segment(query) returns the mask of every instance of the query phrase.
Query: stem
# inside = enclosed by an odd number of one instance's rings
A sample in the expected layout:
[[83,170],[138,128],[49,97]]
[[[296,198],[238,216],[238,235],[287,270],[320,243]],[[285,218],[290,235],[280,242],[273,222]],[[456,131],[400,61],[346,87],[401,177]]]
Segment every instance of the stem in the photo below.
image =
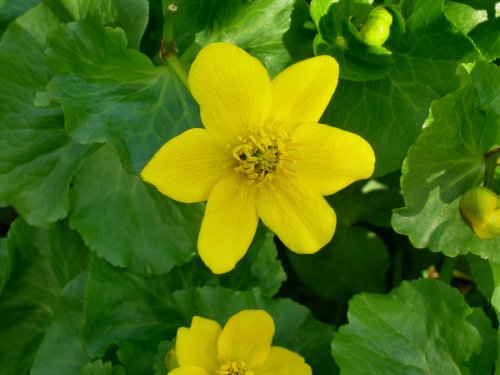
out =
[[164,46],[167,51],[177,53],[177,50],[175,45],[174,34],[174,18],[177,11],[177,6],[174,4],[166,4],[164,11],[164,18],[163,33],[162,38]]
[[392,282],[392,286],[395,287],[400,285],[402,281],[403,277],[403,253],[401,248],[397,247],[396,248],[393,257],[393,263]]
[[495,287],[500,286],[500,264],[492,261],[489,261],[492,272],[493,279]]
[[[491,302],[496,312],[498,318],[500,321],[500,304],[497,303],[498,299],[498,293],[500,290],[500,264],[492,261],[489,261],[492,273],[494,283],[495,287],[492,298]],[[500,354],[497,354],[497,358],[496,365],[495,375],[500,375]],[[497,342],[500,343],[500,329],[497,338]]]
[[160,56],[163,62],[170,67],[174,74],[185,87],[189,90],[188,79],[187,73],[184,67],[178,57],[178,51],[174,37],[174,20],[177,10],[177,6],[172,3],[165,6],[164,15],[163,35],[160,46]]
[[177,55],[171,55],[163,61],[167,61],[166,62],[180,82],[189,90],[188,77],[187,73],[183,65],[178,58]]
[[453,275],[453,271],[455,267],[457,260],[456,256],[452,258],[450,257],[446,257],[443,262],[439,271],[439,275],[440,275],[439,279],[445,283],[450,285]]
[[483,186],[493,191],[493,185],[496,167],[497,167],[498,155],[500,152],[500,147],[485,154],[486,164],[485,169],[485,173],[484,177]]

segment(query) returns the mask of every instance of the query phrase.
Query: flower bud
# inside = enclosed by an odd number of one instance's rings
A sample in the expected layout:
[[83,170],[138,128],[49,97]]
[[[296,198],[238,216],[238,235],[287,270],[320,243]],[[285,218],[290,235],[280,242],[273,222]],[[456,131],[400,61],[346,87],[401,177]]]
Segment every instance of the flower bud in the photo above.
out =
[[484,187],[475,187],[468,190],[461,198],[459,204],[459,208],[463,218],[466,222],[473,230],[478,238],[483,239],[491,239],[499,235],[500,235],[500,209],[497,208],[498,198],[494,192]]
[[367,19],[359,31],[360,36],[366,45],[373,46],[381,46],[389,38],[390,32],[390,27],[392,23],[393,18],[390,12],[383,7],[377,7],[372,10]]
[[174,346],[174,349],[170,350],[166,355],[165,359],[165,363],[167,370],[171,371],[172,370],[175,368],[179,367],[179,365],[176,352]]

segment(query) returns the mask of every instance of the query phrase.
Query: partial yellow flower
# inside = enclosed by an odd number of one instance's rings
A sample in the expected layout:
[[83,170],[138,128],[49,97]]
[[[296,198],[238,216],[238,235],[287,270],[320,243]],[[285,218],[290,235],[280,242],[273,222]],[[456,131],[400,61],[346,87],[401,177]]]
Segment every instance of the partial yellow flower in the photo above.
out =
[[465,220],[467,224],[471,227],[478,238],[486,240],[495,238],[500,236],[500,203],[498,197],[495,192],[485,187],[480,186],[469,189],[460,199],[459,204],[459,208],[462,216]]
[[338,82],[338,63],[330,56],[318,56],[295,64],[280,73],[271,81],[266,70],[259,61],[236,46],[226,43],[214,43],[202,49],[192,65],[189,75],[189,87],[200,107],[201,119],[206,129],[191,129],[170,140],[157,152],[141,173],[142,179],[156,186],[159,191],[176,200],[189,203],[208,200],[198,240],[199,255],[207,266],[216,274],[231,271],[246,252],[254,236],[259,218],[272,230],[289,249],[298,253],[314,253],[328,243],[332,237],[336,226],[336,215],[323,196],[334,193],[357,180],[367,178],[373,173],[375,158],[371,146],[358,135],[333,127],[317,123],[331,98]]
[[312,375],[311,369],[300,355],[281,347],[271,345],[275,329],[272,317],[266,312],[262,310],[244,310],[231,317],[223,328],[215,321],[196,316],[192,319],[191,328],[178,328],[175,349],[179,366],[168,373],[168,375]]

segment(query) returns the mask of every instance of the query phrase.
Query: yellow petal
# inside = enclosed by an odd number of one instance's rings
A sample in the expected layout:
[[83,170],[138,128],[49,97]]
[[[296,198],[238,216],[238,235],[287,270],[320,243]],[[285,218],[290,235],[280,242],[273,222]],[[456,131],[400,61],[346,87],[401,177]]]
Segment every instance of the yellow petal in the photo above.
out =
[[305,124],[296,128],[292,133],[300,148],[301,156],[294,166],[299,179],[303,179],[316,186],[322,195],[330,195],[345,187],[355,181],[370,177],[374,170],[375,156],[372,148],[363,138],[353,133],[329,126],[320,124],[315,125]]
[[263,124],[269,114],[271,103],[271,84],[267,71],[259,61],[235,45],[224,43],[213,43],[202,49],[193,63],[189,75],[189,86],[194,97],[199,104],[202,121],[206,128],[214,134],[227,139],[232,140],[239,136],[246,135],[248,127],[257,127]]
[[489,215],[484,225],[482,226],[473,226],[474,231],[479,239],[492,239],[500,236],[500,209],[496,209],[494,212]]
[[226,324],[219,338],[218,345],[219,358],[222,363],[233,361],[239,361],[243,362],[251,369],[261,366],[268,358],[275,329],[272,317],[266,312],[262,310],[243,310],[230,318]]
[[176,339],[176,353],[178,362],[180,366],[189,365],[198,366],[203,368],[210,374],[214,373],[219,366],[217,354],[217,342],[222,329],[219,324],[215,321],[196,316],[192,320],[190,328],[183,327],[178,329]]
[[203,201],[207,200],[211,190],[217,182],[233,173],[234,158],[223,142],[212,135],[206,129],[190,129],[169,141],[158,151],[140,173],[142,178],[156,187],[161,193],[181,202],[190,203]]
[[482,240],[488,240],[496,237],[498,235],[488,230],[488,228],[484,227],[475,227],[473,226],[472,228],[478,238]]
[[298,124],[306,122],[313,123],[317,123],[327,106],[334,92],[337,85],[339,73],[339,67],[335,59],[329,56],[319,56],[302,61],[291,66],[276,76],[272,82],[273,90],[273,100],[272,115],[274,119],[276,128],[280,130],[290,129]]
[[330,241],[335,230],[336,218],[334,211],[320,194],[303,183],[298,179],[289,180],[275,178],[269,188],[265,186],[259,190],[257,200],[257,211],[264,224],[270,228],[290,250],[299,253],[313,253],[318,251]]
[[304,358],[293,352],[281,347],[273,346],[271,349],[269,357],[262,367],[260,367],[254,370],[254,375],[311,375],[313,370],[304,362]]
[[188,366],[184,366],[178,367],[169,372],[168,371],[168,375],[210,375],[213,373],[209,373],[202,368],[197,366],[193,366],[187,365]]
[[213,189],[209,197],[198,240],[198,246],[199,254],[204,263],[210,268],[212,272],[218,274],[227,272],[233,269],[238,261],[243,257],[251,243],[256,231],[258,220],[255,204],[255,186],[248,184],[248,179],[240,174],[236,174],[219,182]]

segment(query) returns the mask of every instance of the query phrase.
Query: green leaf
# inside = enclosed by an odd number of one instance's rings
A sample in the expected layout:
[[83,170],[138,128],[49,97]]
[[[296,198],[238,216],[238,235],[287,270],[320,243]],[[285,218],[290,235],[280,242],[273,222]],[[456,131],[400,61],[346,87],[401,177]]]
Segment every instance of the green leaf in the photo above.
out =
[[356,223],[367,222],[378,227],[391,228],[391,213],[393,209],[399,207],[404,203],[400,193],[399,178],[399,174],[394,174],[382,179],[357,182],[327,198],[336,212],[338,221],[339,221],[349,226]]
[[159,343],[158,348],[158,353],[155,360],[155,371],[154,375],[163,375],[168,372],[168,369],[166,363],[166,357],[170,350],[173,349],[174,345],[174,341],[163,341]]
[[495,287],[490,262],[477,256],[473,255],[467,255],[466,257],[475,282],[478,288],[487,300],[490,301],[493,295]]
[[467,5],[477,10],[485,9],[490,14],[495,14],[495,5],[497,4],[497,0],[456,0],[459,2]]
[[341,80],[332,101],[323,116],[322,121],[356,133],[364,137],[374,148],[376,156],[376,176],[380,176],[399,168],[409,148],[415,141],[420,132],[432,101],[455,90],[459,83],[455,73],[460,63],[480,57],[471,40],[461,33],[457,33],[455,28],[442,12],[442,0],[403,1],[402,13],[406,20],[406,32],[398,42],[392,43],[386,47],[391,51],[394,64],[386,78],[364,82],[355,82]]
[[[373,374],[445,374],[450,375],[490,373],[494,360],[489,356],[478,358],[483,349],[488,350],[484,343],[491,344],[491,337],[494,332],[484,316],[475,317],[472,310],[466,303],[458,291],[438,281],[426,280],[405,282],[388,295],[361,294],[353,298],[349,305],[348,324],[340,328],[332,343],[332,352],[344,375]],[[482,372],[478,369],[488,369]]]
[[[12,226],[8,234],[7,241],[8,250],[12,265],[11,276],[0,298],[0,331],[2,335],[0,342],[0,366],[5,374],[22,374],[28,372],[36,352],[48,330],[54,335],[58,335],[50,326],[61,310],[69,299],[59,297],[79,281],[72,281],[86,268],[88,253],[76,233],[68,229],[64,223],[55,224],[52,230],[45,230],[29,226],[20,218]],[[54,325],[69,323],[63,319]],[[48,341],[54,339],[49,337]]]
[[7,27],[10,22],[17,17],[21,15],[31,8],[39,4],[43,0],[2,0],[0,3],[0,37]]
[[[259,291],[238,292],[222,288],[208,287],[176,291],[171,286],[178,282],[170,275],[143,277],[111,266],[103,260],[93,257],[91,263],[86,298],[84,337],[88,353],[93,356],[101,356],[113,345],[120,347],[125,343],[129,356],[135,346],[137,352],[148,348],[150,356],[157,355],[157,345],[162,341],[174,338],[177,328],[190,325],[193,316],[197,315],[216,320],[224,324],[230,316],[243,309],[262,308],[269,312],[275,319],[276,329],[274,344],[284,346],[303,355],[314,370],[314,374],[328,374],[334,363],[326,349],[332,337],[330,328],[314,320],[307,309],[289,300],[278,299],[272,300],[263,296]],[[154,360],[151,360],[149,374],[153,371]]]
[[471,252],[485,258],[500,260],[500,255],[497,250],[500,243],[500,238],[489,240],[479,240],[466,225],[459,214],[458,203],[460,196],[472,187],[480,184],[483,178],[485,165],[484,154],[495,144],[499,133],[500,119],[497,106],[500,75],[500,68],[484,63],[476,63],[468,84],[450,95],[433,103],[430,116],[426,126],[416,143],[410,150],[403,169],[402,185],[406,207],[395,211],[393,218],[393,226],[397,232],[408,235],[415,247],[428,247],[433,251],[440,251],[449,256],[454,256]]
[[120,29],[104,28],[96,18],[90,18],[63,26],[49,37],[50,48],[47,52],[49,64],[58,74],[49,84],[45,93],[40,93],[38,97],[41,104],[45,104],[51,99],[57,99],[64,107],[67,128],[70,135],[81,143],[107,143],[117,150],[126,167],[136,172],[140,171],[158,149],[170,138],[191,127],[201,126],[198,114],[198,107],[185,89],[166,66],[158,67],[153,66],[149,58],[134,50],[126,49],[127,41],[124,32]]
[[[119,25],[124,31],[127,36],[128,42],[128,47],[139,50],[141,39],[147,25],[149,17],[148,13],[149,11],[149,4],[147,0],[129,0],[125,1],[121,0],[113,0],[112,2],[116,9],[116,19],[119,20]],[[105,4],[110,0],[100,0]]]
[[121,343],[119,348],[117,351],[117,356],[120,362],[129,374],[152,374],[151,365],[156,366],[157,352],[158,343],[143,342],[139,346],[136,341],[132,340],[133,341],[125,341]]
[[474,370],[473,374],[490,374],[492,366],[497,356],[497,335],[493,329],[491,320],[487,317],[482,309],[474,307],[472,315],[468,316],[467,320],[474,326],[477,328],[483,340],[482,350],[471,358],[470,363],[470,368]]
[[[48,32],[57,27],[59,20],[42,4],[17,20],[4,35],[0,44],[0,85],[3,89],[0,93],[0,111],[3,115],[0,119],[0,199],[7,201],[30,223],[40,225],[55,221],[65,216],[68,209],[68,192],[71,179],[91,150],[70,140],[64,129],[62,113],[58,108],[51,107],[42,109],[33,106],[33,99],[37,91],[45,87],[49,73],[43,62],[45,46],[43,40]],[[39,19],[45,19],[44,23],[40,24]]]
[[169,272],[175,266],[188,262],[196,252],[196,240],[202,216],[202,206],[198,204],[184,204],[175,202],[159,193],[155,188],[142,181],[140,177],[130,175],[124,171],[117,156],[110,148],[103,147],[92,155],[75,179],[71,197],[70,225],[79,232],[91,250],[114,265],[127,268],[135,272],[153,274]]
[[[281,263],[277,258],[278,254],[274,240],[274,234],[267,229],[264,225],[260,224],[250,247],[244,257],[231,272],[218,276],[218,284],[225,287],[238,290],[251,290],[255,288],[259,288],[265,296],[272,296],[277,293],[280,288],[282,283],[287,277],[281,265]],[[202,269],[209,273],[207,268],[204,265]],[[211,274],[212,279],[216,276]]]
[[274,236],[264,225],[260,224],[258,228],[255,236],[247,252],[243,258],[230,273],[219,275],[215,275],[209,270],[197,255],[192,262],[175,268],[170,272],[169,277],[171,281],[171,287],[175,289],[179,289],[199,287],[207,285],[214,286],[222,286],[236,290],[251,290],[259,288],[265,296],[271,296],[277,293],[282,283],[287,278],[279,260],[277,260],[277,251],[274,241]]
[[402,184],[406,206],[411,210],[418,211],[425,203],[430,192],[437,188],[443,202],[450,202],[459,197],[471,187],[479,185],[483,179],[485,164],[484,155],[494,143],[497,135],[498,129],[495,123],[482,111],[477,110],[478,104],[478,91],[473,87],[466,87],[442,99],[435,101],[431,108],[431,115],[426,126],[414,146],[410,148],[403,171]]
[[88,364],[82,368],[81,374],[84,375],[125,375],[125,372],[122,366],[115,366],[110,362],[103,363],[102,359],[100,359]]
[[487,12],[484,10],[477,10],[465,4],[459,2],[449,1],[445,1],[443,9],[445,14],[462,33],[467,34],[476,26],[483,21],[487,20]]
[[446,255],[452,257],[462,254],[466,254],[470,253],[478,255],[484,258],[500,262],[500,254],[498,251],[500,244],[500,238],[488,240],[482,240],[476,237],[472,230],[464,222],[459,213],[459,198],[450,203],[444,203],[439,195],[439,189],[434,189],[430,194],[425,206],[420,212],[416,214],[411,212],[404,208],[395,210],[392,223],[395,230],[399,233],[407,235],[414,246],[418,248],[424,248],[428,247],[431,251],[437,252],[441,252]]
[[[295,61],[303,59],[312,55],[312,34],[302,27],[308,19],[308,4],[303,0],[275,0],[241,1],[182,0],[178,2],[178,11],[175,17],[175,35],[178,40],[182,53],[193,42],[182,58],[189,63],[201,47],[213,42],[224,41],[235,44],[244,49],[259,59],[273,76]],[[164,0],[165,5],[170,1]]]
[[69,283],[65,287],[62,291],[60,300],[54,309],[54,316],[52,324],[48,327],[47,332],[36,354],[30,374],[37,375],[51,375],[55,373],[62,374],[79,374],[82,366],[88,363],[90,359],[85,352],[80,338],[83,325],[83,294],[86,281],[86,273],[82,273]]
[[113,344],[119,345],[123,342],[131,340],[138,342],[147,342],[151,345],[157,345],[160,341],[171,338],[175,332],[178,322],[168,320],[180,319],[171,305],[171,296],[173,291],[170,287],[170,283],[176,281],[170,279],[169,275],[144,277],[112,266],[105,261],[93,256],[90,263],[89,276],[85,298],[85,321],[83,335],[86,350],[91,357],[103,356],[108,348]]
[[[118,16],[124,19],[120,22],[129,32],[129,37],[139,40],[147,20],[147,2],[143,0],[114,1],[117,7],[107,0],[87,1],[50,0],[42,3],[16,20],[4,35],[0,44],[0,85],[3,89],[0,93],[0,111],[3,115],[0,119],[0,200],[4,200],[13,206],[30,223],[36,225],[45,225],[66,216],[69,202],[68,195],[69,186],[74,175],[93,149],[73,142],[66,134],[63,115],[58,105],[45,108],[36,108],[33,104],[36,93],[45,89],[51,74],[45,62],[46,37],[60,25],[62,21],[83,17],[89,12],[98,14],[106,22],[118,24]],[[15,3],[24,10],[27,2],[21,1]],[[2,9],[13,9],[13,2],[9,2]],[[127,13],[128,8],[136,10],[136,14]],[[34,5],[33,1],[28,4]]]
[[59,17],[66,23],[82,19],[88,16],[98,17],[102,24],[109,26],[119,26],[127,36],[129,48],[138,49],[140,42],[148,21],[148,13],[149,5],[147,0],[50,0],[46,0],[48,7]]
[[8,254],[6,238],[0,237],[0,296],[1,296],[5,286],[7,283],[10,277],[12,269],[12,261]]
[[213,274],[204,264],[197,255],[192,262],[173,269],[170,273],[171,287],[177,289],[200,287],[205,285],[216,286],[222,286],[237,290],[251,290],[257,288],[261,290],[264,295],[271,296],[277,292],[282,282],[287,278],[281,266],[281,262],[277,258],[277,251],[273,240],[274,236],[263,224],[259,225],[255,236],[247,252],[243,258],[230,273],[219,275]]
[[[362,291],[377,292],[384,292],[386,281],[386,272],[389,266],[387,248],[377,235],[362,228],[354,226],[350,227],[339,224],[334,235],[333,240],[318,253],[311,255],[301,255],[288,252],[288,256],[294,269],[302,281],[310,288],[313,293],[326,298],[337,300],[345,300]],[[357,275],[354,279],[352,275]]]
[[473,40],[476,45],[480,50],[487,61],[492,61],[500,57],[500,18],[496,18],[490,19],[477,25],[469,34],[469,35]]
[[491,113],[491,122],[499,124],[497,117],[500,117],[500,69],[497,65],[482,63],[476,63],[470,75],[471,85],[477,88],[479,94],[478,103],[480,107],[479,110],[483,110],[489,114]]

